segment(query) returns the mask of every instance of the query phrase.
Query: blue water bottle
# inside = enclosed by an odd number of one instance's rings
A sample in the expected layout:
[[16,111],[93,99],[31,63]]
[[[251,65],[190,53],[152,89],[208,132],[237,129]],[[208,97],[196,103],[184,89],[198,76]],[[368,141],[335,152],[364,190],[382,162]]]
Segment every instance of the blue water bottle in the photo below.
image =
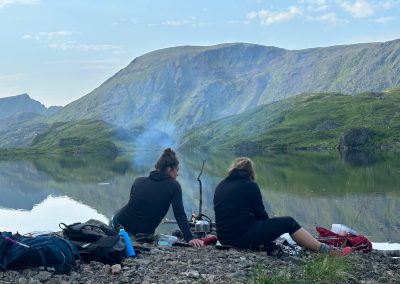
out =
[[127,257],[134,256],[136,255],[129,237],[128,233],[122,228],[119,231],[119,235],[123,237],[124,238],[126,254]]

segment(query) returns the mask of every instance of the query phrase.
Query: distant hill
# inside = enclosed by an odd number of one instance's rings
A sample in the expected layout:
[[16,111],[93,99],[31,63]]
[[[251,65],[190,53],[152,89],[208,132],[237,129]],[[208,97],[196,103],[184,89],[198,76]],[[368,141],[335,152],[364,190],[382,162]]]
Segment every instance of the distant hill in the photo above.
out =
[[40,152],[49,153],[54,153],[78,155],[80,154],[95,153],[110,157],[115,157],[118,153],[118,149],[114,142],[119,140],[119,136],[112,127],[103,121],[89,120],[79,120],[81,121],[55,123],[34,138],[30,147]]
[[[62,108],[61,106],[52,106],[48,108],[36,100],[30,98],[28,94],[23,94],[15,96],[0,98],[0,135],[2,139],[0,143],[0,147],[19,147],[28,145],[36,135],[48,127],[48,124],[40,120],[41,117],[45,117],[54,114]],[[31,122],[37,120],[39,121],[35,123]]]
[[306,92],[339,92],[345,94],[352,94],[364,91],[382,91],[386,88],[400,84],[400,39],[391,42],[347,45],[299,50],[286,50],[281,48],[241,43],[225,44],[201,47],[187,46],[169,48],[151,52],[139,57],[87,95],[71,103],[51,117],[50,122],[80,119],[98,119],[125,128],[140,126],[166,132],[170,136],[176,138],[184,131],[198,125],[231,115],[237,114],[261,105],[277,101]]
[[22,94],[20,95],[2,98],[0,98],[0,119],[2,119],[22,113],[31,113],[43,115],[48,115],[53,114],[63,107],[58,106],[54,106],[47,108],[39,102],[35,100],[30,98],[29,94]]
[[[256,152],[265,149],[336,149],[340,142],[340,137],[352,129],[360,129],[370,135],[358,146],[362,147],[385,148],[400,148],[400,88],[380,93],[367,92],[353,96],[349,96],[336,93],[326,93],[304,94],[277,102],[258,107],[240,114],[221,119],[190,130],[181,140],[180,148],[199,149],[216,149],[221,148],[234,149],[238,152]],[[357,142],[357,137],[352,139]]]

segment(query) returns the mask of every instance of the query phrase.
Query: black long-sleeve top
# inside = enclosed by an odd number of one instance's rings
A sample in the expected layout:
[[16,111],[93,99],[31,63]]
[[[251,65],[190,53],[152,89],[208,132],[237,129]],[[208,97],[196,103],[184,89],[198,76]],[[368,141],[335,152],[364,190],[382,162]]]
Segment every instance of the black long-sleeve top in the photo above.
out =
[[235,239],[249,231],[256,222],[256,220],[268,219],[268,215],[264,207],[260,190],[256,182],[251,181],[248,173],[237,170],[233,170],[226,178],[219,183],[215,191],[214,198],[214,205],[216,225],[218,237],[221,241]]
[[148,177],[140,177],[136,179],[132,185],[129,202],[122,208],[118,211],[114,217],[129,233],[154,233],[156,228],[160,223],[168,211],[170,204],[172,204],[174,215],[186,241],[190,241],[193,237],[188,224],[187,217],[184,210],[182,198],[182,192],[180,184],[174,179],[167,174],[157,171],[152,171]]

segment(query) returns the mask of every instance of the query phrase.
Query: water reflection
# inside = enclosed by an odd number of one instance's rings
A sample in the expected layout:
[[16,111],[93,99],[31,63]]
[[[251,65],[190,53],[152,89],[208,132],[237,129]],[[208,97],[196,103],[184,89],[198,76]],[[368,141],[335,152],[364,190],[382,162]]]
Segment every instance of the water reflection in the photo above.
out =
[[11,231],[15,232],[17,229],[19,233],[24,234],[31,232],[50,232],[59,230],[58,226],[60,222],[71,224],[75,222],[81,222],[84,215],[84,221],[91,219],[95,219],[104,222],[108,220],[104,215],[100,214],[95,210],[88,206],[75,201],[66,196],[58,197],[49,196],[39,204],[35,205],[30,211],[4,209],[0,209],[0,219],[2,220],[1,231]]
[[[315,153],[299,152],[297,153],[266,153],[261,156],[252,157],[256,165],[258,182],[261,188],[267,210],[271,216],[289,215],[294,217],[303,225],[313,233],[316,225],[329,228],[332,223],[346,224],[376,241],[400,242],[400,221],[396,214],[400,208],[400,160],[398,154],[393,153],[381,154],[368,154],[368,163],[354,161],[350,156],[344,157],[336,153]],[[34,214],[36,203],[48,215],[59,219],[56,223],[63,221],[62,217],[54,213],[58,210],[44,202],[48,196],[59,197],[67,196],[94,210],[100,220],[109,218],[115,211],[127,202],[132,182],[138,176],[148,175],[159,155],[158,151],[142,151],[128,154],[113,161],[97,157],[72,158],[60,157],[44,158],[27,161],[0,161],[0,206],[2,214],[17,209],[25,214],[28,221],[16,220],[8,225],[0,224],[0,230],[30,230],[28,223],[34,223],[45,228],[46,224]],[[203,188],[203,213],[211,217],[214,215],[212,202],[214,190],[219,181],[226,176],[227,169],[234,156],[230,153],[179,153],[181,164],[178,179],[184,191],[184,204],[188,215],[193,211],[198,212],[199,196],[199,187],[196,180],[203,160],[207,161],[202,176]],[[78,206],[73,211],[77,213],[82,222],[90,218],[88,212]],[[169,232],[173,227],[161,226]],[[168,218],[173,219],[173,214],[169,211]],[[357,160],[366,161],[365,157]]]

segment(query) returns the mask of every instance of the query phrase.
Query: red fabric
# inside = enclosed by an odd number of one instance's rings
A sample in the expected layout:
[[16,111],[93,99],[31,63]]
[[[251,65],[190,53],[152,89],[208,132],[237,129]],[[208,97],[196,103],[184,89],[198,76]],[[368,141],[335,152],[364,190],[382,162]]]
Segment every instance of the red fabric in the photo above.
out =
[[340,235],[335,233],[330,230],[320,227],[315,227],[319,235],[317,239],[322,242],[336,247],[343,247],[347,246],[352,247],[353,251],[357,250],[361,250],[365,253],[371,252],[372,248],[372,243],[363,235],[357,234],[359,235],[350,234],[344,235]]
[[204,237],[199,239],[203,241],[205,245],[209,245],[214,244],[217,242],[217,237],[214,235],[207,235]]
[[346,256],[353,251],[354,251],[352,247],[347,247],[349,246],[345,247],[344,247],[339,250],[332,250],[330,253],[330,255],[341,256]]

